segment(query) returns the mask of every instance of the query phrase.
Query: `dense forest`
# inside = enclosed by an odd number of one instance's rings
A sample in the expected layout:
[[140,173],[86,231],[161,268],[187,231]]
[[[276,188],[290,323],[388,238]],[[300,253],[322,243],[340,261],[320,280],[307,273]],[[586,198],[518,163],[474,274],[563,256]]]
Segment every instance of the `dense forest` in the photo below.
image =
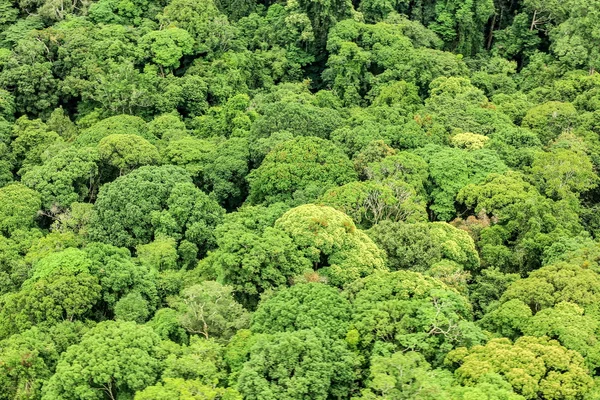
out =
[[600,393],[600,73],[600,0],[0,0],[0,400],[360,400],[599,400]]

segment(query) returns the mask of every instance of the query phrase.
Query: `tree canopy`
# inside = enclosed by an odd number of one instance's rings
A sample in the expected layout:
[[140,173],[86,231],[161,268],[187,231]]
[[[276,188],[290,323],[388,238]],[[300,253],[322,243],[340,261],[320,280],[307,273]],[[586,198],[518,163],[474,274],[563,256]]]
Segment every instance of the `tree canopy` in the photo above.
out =
[[600,400],[600,0],[71,0],[0,0],[0,400]]

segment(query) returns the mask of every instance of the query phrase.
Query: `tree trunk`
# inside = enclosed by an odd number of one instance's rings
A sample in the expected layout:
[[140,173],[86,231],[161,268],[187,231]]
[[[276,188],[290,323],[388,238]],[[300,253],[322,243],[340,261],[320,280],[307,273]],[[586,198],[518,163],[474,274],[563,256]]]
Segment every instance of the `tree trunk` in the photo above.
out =
[[493,17],[492,22],[490,27],[490,31],[488,37],[486,49],[489,50],[491,46],[493,38],[494,29],[496,21],[497,16],[496,12]]
[[534,31],[533,30],[536,24],[536,20],[537,10],[535,10],[534,13],[531,24],[530,29],[530,31]]

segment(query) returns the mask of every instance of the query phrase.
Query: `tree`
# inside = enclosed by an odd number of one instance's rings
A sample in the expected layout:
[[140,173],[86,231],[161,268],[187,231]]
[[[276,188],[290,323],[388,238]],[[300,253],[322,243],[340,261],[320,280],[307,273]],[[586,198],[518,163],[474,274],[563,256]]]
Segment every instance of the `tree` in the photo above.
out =
[[315,38],[317,49],[324,47],[329,29],[339,21],[343,20],[352,16],[353,10],[352,3],[348,0],[326,0],[312,1],[300,0],[297,4],[293,4],[300,11],[307,15],[311,22],[312,28],[315,34]]
[[37,328],[34,328],[21,334],[14,335],[1,342],[0,359],[0,369],[2,373],[0,379],[0,399],[5,400],[20,398],[39,398],[45,381],[52,375],[52,370],[59,355],[57,347],[48,335]]
[[352,164],[345,154],[329,141],[312,137],[299,137],[292,140],[279,144],[267,155],[261,165],[250,173],[248,179],[250,186],[249,200],[254,204],[265,202],[270,203],[281,201],[293,202],[302,199],[310,200],[319,196],[325,189],[357,180],[357,176]]
[[557,341],[546,338],[537,338],[525,336],[519,339],[513,344],[507,338],[493,339],[484,346],[475,346],[469,350],[465,348],[459,348],[448,354],[446,362],[451,365],[460,365],[455,371],[455,375],[458,381],[466,385],[473,385],[485,378],[487,374],[495,373],[500,375],[512,385],[513,389],[527,399],[543,398],[548,399],[581,398],[592,388],[593,382],[584,365],[583,357],[575,351],[565,349]]
[[24,116],[17,120],[13,126],[13,139],[10,145],[11,155],[15,162],[14,166],[18,174],[22,175],[30,168],[36,165],[41,165],[43,162],[44,155],[48,154],[49,148],[61,148],[62,141],[59,135],[55,132],[49,130],[46,124],[39,120],[31,120]]
[[509,286],[501,298],[503,302],[513,299],[518,299],[528,306],[534,314],[539,311],[553,306],[564,301],[571,302],[584,308],[588,314],[597,315],[599,311],[596,299],[599,295],[596,284],[600,277],[596,272],[579,266],[561,262],[554,265],[549,265],[532,272],[527,278],[516,281]]
[[554,102],[547,102],[531,108],[524,117],[522,122],[522,126],[530,129],[537,134],[542,144],[547,144],[566,130],[570,130],[577,118],[577,112],[574,106],[570,103]]
[[307,204],[290,210],[281,216],[275,223],[275,228],[289,235],[296,247],[299,253],[312,263],[313,269],[325,277],[329,283],[335,286],[341,286],[354,280],[368,275],[376,271],[386,270],[383,253],[371,240],[366,234],[358,229],[347,215],[330,207]]
[[34,227],[38,211],[41,207],[41,197],[39,193],[19,183],[15,183],[0,188],[0,232],[5,235],[9,235],[19,229],[26,229]]
[[20,240],[7,238],[4,236],[0,235],[0,280],[2,283],[0,287],[0,295],[18,290],[24,281],[28,278],[29,266],[25,261],[22,253],[25,253],[24,244]]
[[246,399],[301,399],[307,396],[316,399],[325,399],[330,396],[339,397],[348,397],[355,376],[352,369],[354,355],[345,347],[344,342],[331,340],[320,330],[301,330],[294,332],[284,332],[260,337],[250,351],[250,358],[243,366],[238,379],[237,389]]
[[454,148],[443,148],[430,145],[416,151],[429,163],[429,183],[428,191],[433,204],[429,207],[439,220],[449,221],[456,215],[455,200],[460,190],[470,183],[476,184],[483,181],[488,174],[495,173],[502,173],[508,169],[495,152],[484,149],[471,151]]
[[477,53],[483,46],[483,39],[484,27],[494,12],[494,2],[489,0],[484,1],[465,2],[455,1],[448,1],[436,4],[434,8],[435,15],[435,19],[426,26],[439,35],[446,42],[446,46],[451,49],[466,55]]
[[159,115],[147,124],[147,126],[150,134],[164,141],[172,141],[170,140],[186,137],[188,133],[185,123],[181,119],[180,115],[173,113],[169,113],[165,114]]
[[81,203],[75,202],[70,205],[70,209],[67,209],[55,216],[55,219],[51,227],[55,231],[63,233],[69,232],[78,235],[83,236],[87,235],[91,218],[93,214],[93,204],[87,203]]
[[483,339],[483,335],[471,321],[471,307],[467,299],[434,278],[424,276],[416,272],[404,271],[378,272],[349,284],[344,292],[352,304],[352,325],[356,331],[356,343],[363,349],[372,349],[379,341],[387,344],[389,349],[401,351],[413,350],[422,353],[428,360],[432,360],[439,365],[447,352],[463,344],[468,346],[480,343]]
[[161,152],[164,159],[171,164],[179,166],[187,170],[194,180],[195,184],[202,185],[206,180],[205,176],[211,168],[211,164],[215,157],[214,154],[218,144],[215,140],[205,139],[200,139],[186,135],[180,138],[174,138],[168,141]]
[[522,169],[531,165],[536,155],[541,150],[542,144],[538,136],[533,132],[528,129],[513,127],[508,127],[498,131],[492,135],[487,147],[496,151],[506,165],[513,168]]
[[425,107],[422,111],[424,117],[431,115],[433,124],[443,128],[449,134],[460,132],[468,132],[476,134],[487,135],[511,125],[509,117],[498,111],[489,101],[482,90],[476,87],[471,80],[462,77],[452,76],[441,76],[432,81],[429,86],[430,96],[425,102]]
[[376,85],[386,84],[392,81],[403,80],[409,83],[414,83],[423,93],[427,93],[430,82],[441,76],[466,76],[466,68],[461,59],[452,54],[429,48],[427,46],[435,47],[439,41],[431,32],[423,33],[424,29],[417,24],[397,23],[393,20],[372,25],[361,23],[351,19],[347,19],[339,22],[330,30],[327,43],[327,49],[330,54],[327,61],[327,67],[322,73],[322,78],[346,105],[358,105],[370,91],[376,92]]
[[243,202],[247,194],[247,185],[246,178],[249,168],[249,143],[243,138],[234,138],[227,140],[210,139],[204,140],[191,137],[183,137],[183,138],[170,141],[163,151],[164,158],[173,164],[185,168],[190,174],[196,184],[204,190],[213,194],[223,206],[230,210],[235,208]]
[[172,300],[172,307],[180,309],[180,325],[190,333],[201,335],[206,339],[213,338],[220,340],[227,341],[237,330],[245,328],[249,325],[249,315],[240,304],[235,301],[232,295],[232,288],[212,281],[207,281],[200,284],[189,287],[182,291],[180,299]]
[[75,144],[83,147],[88,146],[96,146],[104,138],[112,134],[131,135],[135,135],[140,136],[151,143],[157,139],[152,134],[148,132],[148,127],[146,123],[142,118],[130,115],[116,115],[96,122],[86,129],[82,131],[80,135],[75,139]]
[[263,296],[252,318],[252,331],[259,333],[291,332],[306,329],[317,328],[334,338],[344,338],[349,328],[350,312],[350,304],[336,289],[318,282],[310,282],[297,284],[289,288],[285,288],[269,296]]
[[76,249],[69,249],[62,252],[51,254],[44,259],[37,263],[30,279],[24,282],[19,291],[5,295],[0,300],[2,304],[0,311],[0,337],[6,337],[13,333],[21,332],[35,325],[41,325],[52,326],[64,320],[72,321],[85,318],[100,298],[101,287],[97,278],[90,273],[90,262],[85,257],[84,253]]
[[489,138],[489,137],[482,135],[467,132],[465,133],[460,133],[453,136],[450,140],[452,144],[456,147],[465,149],[472,150],[482,149],[485,145]]
[[97,190],[99,169],[97,164],[99,160],[97,151],[92,148],[84,148],[80,149],[68,147],[49,159],[45,161],[43,165],[33,167],[22,176],[22,182],[29,187],[37,191],[42,195],[43,207],[47,210],[65,209],[75,202],[82,202],[93,198]]
[[129,0],[125,2],[118,2],[110,0],[102,0],[97,3],[90,6],[89,14],[91,20],[97,23],[114,24],[126,24],[126,23],[138,25],[142,23],[143,19],[142,18],[148,8],[149,2],[146,2],[138,0]]
[[378,162],[392,155],[396,154],[396,150],[389,146],[382,140],[375,140],[370,142],[359,152],[353,158],[355,169],[358,173],[361,180],[368,179],[368,169],[369,164]]
[[148,33],[142,37],[141,42],[142,47],[146,49],[150,54],[152,61],[157,64],[162,68],[175,69],[179,67],[181,58],[185,55],[191,54],[194,43],[194,40],[186,30],[180,28],[173,27],[162,30],[154,31]]
[[[177,243],[175,239],[171,237],[159,235],[154,241],[144,245],[138,245],[136,248],[136,260],[149,269],[160,271],[167,269],[171,269],[175,270],[178,266],[179,256],[177,252]],[[197,247],[195,252],[197,254]],[[194,260],[196,255],[194,254]]]
[[511,386],[499,376],[491,376],[473,386],[467,387],[460,386],[449,371],[442,369],[432,369],[431,365],[426,361],[422,355],[416,352],[397,352],[390,355],[372,357],[368,387],[362,391],[362,399],[368,400],[373,399],[406,400],[410,399],[427,400],[448,400],[452,399],[465,400],[473,398],[492,400],[523,400],[524,398],[514,393]]
[[419,272],[425,272],[436,264],[446,260],[459,264],[464,270],[476,272],[479,268],[479,257],[472,238],[464,231],[442,222],[408,224],[404,223],[383,221],[367,232],[377,245],[387,253],[388,266],[391,270],[408,269]]
[[277,98],[275,102],[268,98],[264,99],[265,104],[260,104],[257,111],[261,114],[252,124],[252,134],[261,137],[267,137],[275,133],[284,131],[289,132],[294,136],[311,136],[326,139],[330,139],[332,133],[343,124],[343,116],[337,109],[317,106],[315,97],[306,92],[307,87],[302,87],[300,93],[286,96],[281,99]]
[[404,151],[399,153],[387,156],[380,160],[374,162],[368,163],[365,169],[365,174],[368,179],[383,182],[400,180],[412,185],[418,195],[425,196],[426,192],[424,187],[429,177],[429,167],[426,161],[421,157],[411,152]]
[[227,15],[230,20],[236,21],[252,12],[256,6],[256,1],[252,0],[217,0],[215,3],[216,5],[223,14]]
[[145,265],[136,264],[129,250],[125,248],[120,248],[104,243],[88,243],[83,250],[87,259],[91,263],[90,268],[91,273],[97,277],[102,288],[102,301],[96,307],[99,313],[106,315],[110,315],[115,312],[120,300],[128,296],[130,297],[118,306],[124,311],[130,308],[124,304],[131,303],[134,299],[136,304],[141,304],[140,310],[143,314],[146,307],[150,313],[154,311],[159,303],[156,271]]
[[503,274],[498,267],[486,268],[481,270],[479,275],[476,276],[470,287],[470,299],[474,309],[475,316],[480,317],[487,312],[495,308],[504,292],[509,285],[521,277],[517,274]]
[[196,336],[191,336],[189,345],[185,345],[173,349],[164,362],[165,368],[162,374],[163,380],[177,378],[182,378],[188,380],[196,380],[207,386],[214,388],[218,386],[222,386],[227,375],[226,366],[223,358],[224,348],[212,339],[208,339]]
[[582,230],[577,212],[579,205],[570,198],[555,202],[544,197],[530,184],[525,181],[523,175],[511,171],[501,175],[491,174],[479,185],[471,184],[466,186],[458,193],[457,201],[464,204],[476,214],[482,213],[494,223],[481,229],[478,243],[483,266],[502,266],[502,272],[528,271],[539,267],[541,256],[545,249],[561,238],[578,236]]
[[157,148],[140,136],[131,134],[111,134],[101,139],[98,145],[98,151],[99,159],[103,162],[118,169],[119,176],[123,175],[140,166],[156,164],[159,159],[159,154]]
[[187,0],[177,0],[168,4],[158,18],[164,26],[173,26],[185,31],[195,40],[193,52],[213,56],[213,52],[219,54],[228,50],[231,46],[231,42],[234,36],[232,29],[225,17],[220,15],[217,8],[212,0],[204,2],[201,4]]
[[599,4],[596,2],[584,2],[573,0],[565,3],[564,8],[567,12],[568,18],[561,23],[555,28],[550,31],[550,37],[552,40],[552,49],[559,59],[572,68],[587,68],[592,74],[599,66],[596,61],[598,56],[597,50],[598,42],[597,10]]
[[525,335],[530,336],[555,338],[561,345],[570,350],[575,350],[584,357],[586,364],[592,372],[600,365],[600,343],[599,341],[600,327],[597,320],[591,315],[585,315],[584,309],[572,303],[566,302],[561,302],[552,308],[548,308],[540,311],[525,324],[522,330]]
[[268,208],[262,206],[246,207],[237,212],[228,215],[223,224],[216,227],[215,234],[218,248],[209,254],[207,258],[201,261],[198,267],[211,277],[215,277],[224,284],[233,286],[236,295],[245,306],[255,306],[258,300],[258,295],[266,290],[286,285],[295,277],[307,271],[311,271],[311,263],[298,250],[292,239],[286,233],[272,227],[275,221],[288,207],[277,204]]
[[221,204],[231,210],[237,207],[243,203],[247,195],[247,178],[249,170],[249,164],[250,156],[247,139],[242,138],[231,138],[217,146],[209,164],[207,166],[203,186],[207,192],[212,192]]
[[320,197],[319,203],[333,207],[347,214],[360,228],[368,228],[377,223],[384,220],[408,222],[419,222],[427,219],[424,201],[419,197],[410,185],[401,181],[390,181],[385,183],[371,182],[353,182],[330,190]]
[[377,398],[386,399],[417,399],[421,400],[434,399],[449,399],[447,388],[452,384],[452,376],[448,371],[438,370],[433,370],[430,365],[420,353],[409,351],[407,352],[396,352],[388,356],[377,355],[372,357],[367,388],[362,391],[362,399],[373,399]]
[[179,378],[165,378],[163,383],[159,383],[153,386],[147,386],[144,390],[137,392],[134,398],[136,400],[241,400],[242,396],[235,390],[230,388],[215,388],[203,384],[196,380],[186,380]]
[[173,237],[178,240],[187,237],[200,247],[210,247],[212,242],[212,228],[220,221],[223,211],[216,202],[194,187],[189,176],[183,169],[168,165],[157,167],[142,167],[103,186],[98,194],[90,235],[94,240],[103,241],[119,246],[134,247],[139,244],[149,243],[158,232]]
[[[28,62],[28,60],[14,60],[10,68],[7,68],[0,76],[0,82],[3,88],[13,93],[16,108],[26,113],[41,115],[47,114],[51,110],[55,109],[59,99],[58,90],[59,81],[52,73],[52,63],[45,60],[36,60],[32,62]],[[34,18],[29,21],[25,20],[20,20],[21,24],[16,23],[13,27],[18,26],[26,31],[41,28],[42,24],[40,18]],[[25,32],[18,32],[14,39],[17,41],[21,39]]]
[[130,292],[124,296],[116,303],[114,308],[115,320],[132,321],[139,323],[144,323],[149,318],[150,312],[148,303],[140,293],[136,292]]
[[148,327],[138,325],[132,322],[105,321],[97,325],[84,335],[80,343],[71,346],[60,356],[55,373],[44,387],[43,399],[87,397],[91,399],[115,398],[125,395],[133,396],[135,392],[155,383],[160,369],[159,337]]
[[553,151],[539,153],[535,159],[532,165],[531,173],[541,191],[549,197],[556,199],[564,198],[570,195],[578,195],[597,186],[598,182],[598,177],[594,171],[593,166],[588,156],[584,154],[565,149],[554,149]]

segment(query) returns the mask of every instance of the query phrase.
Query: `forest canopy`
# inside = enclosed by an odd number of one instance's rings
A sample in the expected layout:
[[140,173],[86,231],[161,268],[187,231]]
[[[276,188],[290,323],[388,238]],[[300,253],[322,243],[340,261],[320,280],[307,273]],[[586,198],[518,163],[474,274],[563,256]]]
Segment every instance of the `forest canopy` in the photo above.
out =
[[600,400],[600,1],[472,0],[19,0],[0,0],[0,400]]

